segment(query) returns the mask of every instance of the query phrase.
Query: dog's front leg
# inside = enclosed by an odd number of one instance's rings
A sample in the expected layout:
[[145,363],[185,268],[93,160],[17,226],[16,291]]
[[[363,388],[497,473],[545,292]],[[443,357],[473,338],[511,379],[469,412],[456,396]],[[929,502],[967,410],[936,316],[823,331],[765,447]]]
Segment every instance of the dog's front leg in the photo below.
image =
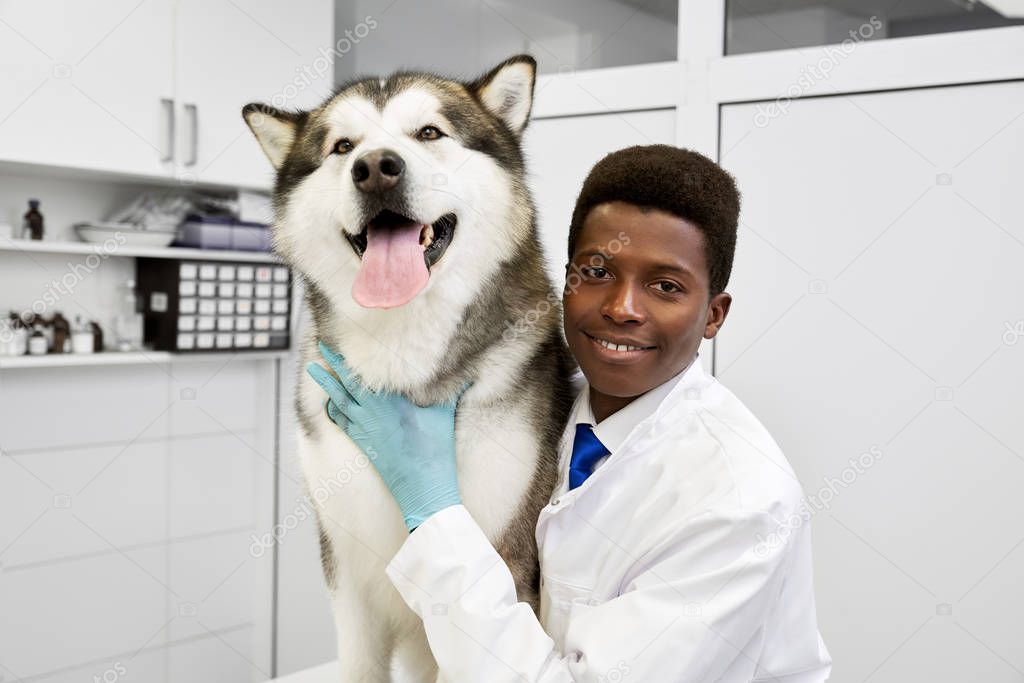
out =
[[364,593],[355,586],[340,584],[332,597],[332,605],[335,618],[338,642],[338,656],[341,683],[391,683],[390,665],[393,643],[393,635],[387,617],[367,601]]
[[438,675],[438,669],[426,637],[422,622],[418,615],[407,609],[400,621],[400,629],[396,635],[394,646],[394,683],[434,683]]

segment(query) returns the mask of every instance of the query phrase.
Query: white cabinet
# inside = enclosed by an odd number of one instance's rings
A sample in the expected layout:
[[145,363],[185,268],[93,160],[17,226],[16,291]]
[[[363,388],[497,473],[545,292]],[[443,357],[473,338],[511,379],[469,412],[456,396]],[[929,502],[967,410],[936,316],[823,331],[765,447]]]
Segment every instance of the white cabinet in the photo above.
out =
[[[32,680],[41,683],[122,679],[152,683],[187,681],[246,683],[270,679],[273,654],[274,555],[267,546],[254,546],[254,539],[269,538],[273,530],[278,362],[239,356],[232,358],[180,358],[164,363],[0,370],[0,562],[0,655],[2,680]],[[54,425],[53,398],[58,392],[71,407]],[[37,255],[47,266],[62,259]]]
[[139,4],[132,0],[118,0],[107,2],[0,3],[0,160],[102,170],[147,176],[168,175],[171,165],[161,160],[169,154],[168,126],[173,88],[173,8],[170,0],[152,0]]
[[176,45],[177,91],[180,120],[177,157],[185,179],[214,183],[267,187],[273,183],[273,169],[240,116],[242,107],[251,101],[273,103],[282,108],[306,108],[315,106],[333,90],[333,67],[321,53],[329,56],[333,43],[333,6],[329,0],[305,0],[288,7],[272,0],[248,0],[236,3],[225,0],[178,0]]
[[65,1],[46,3],[2,3],[0,16],[0,161],[104,171],[160,180],[269,188],[273,171],[245,125],[240,112],[246,102],[275,100],[284,107],[311,107],[332,90],[333,4],[328,0],[308,0],[288,8],[268,0],[165,0],[98,2]]
[[1018,680],[1024,661],[1015,615],[1024,602],[1018,521],[1024,516],[1024,433],[1019,410],[1024,401],[1022,352],[1024,263],[1024,137],[1017,113],[1024,110],[1024,83],[1006,82],[794,100],[786,113],[765,121],[762,103],[727,105],[722,108],[722,164],[736,175],[745,201],[730,293],[736,298],[717,347],[716,374],[765,423],[801,477],[813,516],[816,594],[822,635],[835,661],[834,681]]

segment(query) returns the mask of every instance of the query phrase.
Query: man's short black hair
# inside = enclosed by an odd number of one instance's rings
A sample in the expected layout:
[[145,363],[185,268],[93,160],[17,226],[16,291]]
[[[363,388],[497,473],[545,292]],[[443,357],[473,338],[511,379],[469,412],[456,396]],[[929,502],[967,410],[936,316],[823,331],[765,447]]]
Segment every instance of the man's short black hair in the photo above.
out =
[[703,234],[709,279],[709,295],[714,296],[725,290],[730,276],[735,249],[740,202],[740,197],[733,177],[710,159],[694,151],[663,144],[630,147],[610,153],[595,165],[584,182],[573,213],[568,239],[568,257],[572,260],[576,240],[586,218],[592,208],[605,202],[620,201],[635,205],[643,209],[658,209],[694,223]]

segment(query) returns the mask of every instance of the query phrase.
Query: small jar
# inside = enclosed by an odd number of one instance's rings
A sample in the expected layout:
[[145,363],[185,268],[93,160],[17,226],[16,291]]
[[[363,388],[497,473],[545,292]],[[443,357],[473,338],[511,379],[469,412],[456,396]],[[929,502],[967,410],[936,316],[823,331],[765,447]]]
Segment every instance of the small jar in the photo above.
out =
[[80,316],[76,316],[74,323],[71,328],[71,352],[77,354],[94,353],[94,339],[92,329],[83,320]]
[[28,351],[28,343],[29,335],[28,330],[23,327],[14,328],[13,337],[11,344],[12,351],[11,355],[20,356],[26,355]]
[[28,351],[30,355],[45,355],[48,351],[48,341],[46,337],[40,329],[36,328],[32,334],[28,341]]
[[71,336],[71,348],[72,352],[77,354],[94,352],[94,340],[92,331],[88,329],[74,331]]

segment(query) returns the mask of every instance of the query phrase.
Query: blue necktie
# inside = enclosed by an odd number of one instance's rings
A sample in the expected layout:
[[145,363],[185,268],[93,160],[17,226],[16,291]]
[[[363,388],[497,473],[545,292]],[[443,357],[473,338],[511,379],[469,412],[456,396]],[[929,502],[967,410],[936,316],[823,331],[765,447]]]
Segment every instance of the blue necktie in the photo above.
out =
[[577,424],[570,463],[569,476],[569,490],[574,489],[580,485],[590,476],[597,461],[609,454],[608,450],[593,432],[592,425],[585,423]]

